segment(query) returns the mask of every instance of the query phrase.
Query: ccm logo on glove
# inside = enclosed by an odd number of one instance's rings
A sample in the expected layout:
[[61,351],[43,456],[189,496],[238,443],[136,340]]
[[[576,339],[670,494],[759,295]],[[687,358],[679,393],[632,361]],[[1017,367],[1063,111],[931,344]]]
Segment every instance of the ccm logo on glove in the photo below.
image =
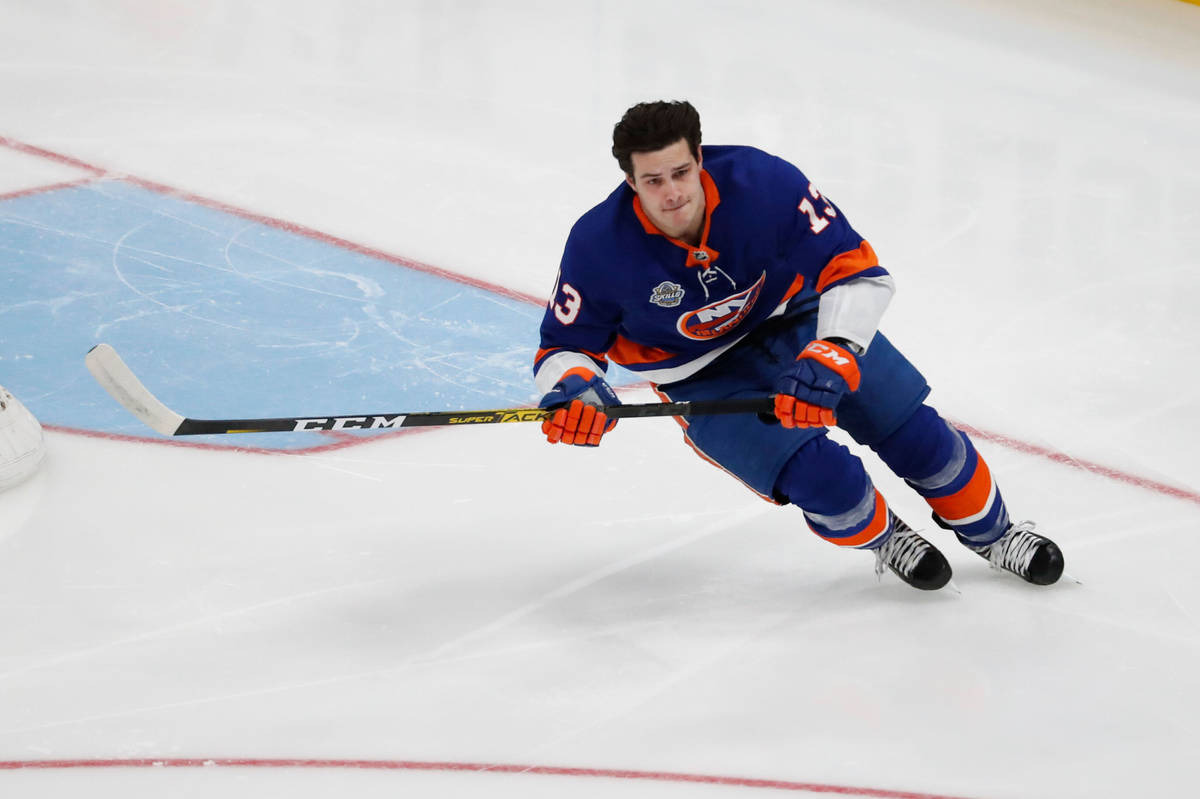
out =
[[860,379],[855,357],[848,351],[828,342],[818,340],[810,343],[796,359],[812,358],[838,372],[850,385],[851,392],[857,390]]
[[827,340],[816,340],[807,345],[798,357],[792,369],[781,377],[776,386],[775,413],[784,426],[790,428],[803,428],[836,425],[835,408],[843,395],[857,390],[861,380],[856,357],[849,351]]

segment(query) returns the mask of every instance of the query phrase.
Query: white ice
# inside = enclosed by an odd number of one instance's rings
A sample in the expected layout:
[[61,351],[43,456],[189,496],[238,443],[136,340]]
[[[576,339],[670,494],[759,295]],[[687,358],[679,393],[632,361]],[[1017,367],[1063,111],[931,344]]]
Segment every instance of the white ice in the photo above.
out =
[[[1194,796],[1200,743],[1200,378],[1200,6],[1173,0],[751,2],[378,2],[22,3],[0,1],[0,135],[539,296],[549,292],[567,228],[620,180],[608,150],[612,123],[636,100],[688,97],[702,110],[706,142],[754,144],[797,162],[872,243],[900,285],[883,327],[924,370],[945,415],[1019,444],[979,440],[1015,516],[1033,518],[1064,547],[1073,580],[1042,590],[997,573],[937,531],[962,591],[926,595],[872,574],[870,555],[836,550],[806,531],[796,510],[773,508],[691,454],[672,421],[626,421],[597,451],[547,447],[531,425],[442,430],[311,456],[263,456],[96,439],[51,430],[43,472],[0,499],[0,761],[273,758],[483,763],[722,776],[968,797]],[[0,770],[2,796],[757,796],[762,787],[542,774],[218,767],[209,768]],[[73,178],[70,170],[0,149],[0,194]],[[872,461],[873,473],[901,515],[923,525],[924,504]]]

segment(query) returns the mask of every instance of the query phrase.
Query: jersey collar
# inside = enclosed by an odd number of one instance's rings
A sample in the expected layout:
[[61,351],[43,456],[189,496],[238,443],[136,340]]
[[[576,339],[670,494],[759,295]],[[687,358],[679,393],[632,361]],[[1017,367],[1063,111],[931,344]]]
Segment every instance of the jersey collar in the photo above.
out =
[[656,227],[645,212],[636,193],[633,199],[634,210],[646,233],[652,235],[662,235],[671,242],[687,251],[686,266],[706,268],[719,257],[719,252],[707,245],[713,211],[719,206],[720,198],[716,185],[707,171],[702,169],[699,173],[705,199],[705,214],[701,237],[699,246],[693,246],[679,239],[668,236]]

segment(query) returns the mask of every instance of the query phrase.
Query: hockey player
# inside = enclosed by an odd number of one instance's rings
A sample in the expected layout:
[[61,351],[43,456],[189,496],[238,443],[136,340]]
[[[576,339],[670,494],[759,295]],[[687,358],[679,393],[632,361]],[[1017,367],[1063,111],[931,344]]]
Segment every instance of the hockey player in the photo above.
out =
[[917,370],[877,328],[894,290],[894,281],[842,212],[790,163],[750,147],[701,146],[700,117],[688,102],[650,102],[632,106],[614,128],[612,151],[626,177],[619,187],[575,224],[568,238],[554,292],[544,317],[534,371],[542,406],[556,411],[542,426],[548,441],[595,447],[615,424],[598,408],[620,402],[603,377],[609,359],[645,377],[670,402],[775,394],[774,419],[747,414],[694,417],[684,425],[687,443],[770,502],[798,505],[813,532],[836,545],[875,551],[877,573],[889,569],[915,588],[933,590],[948,583],[952,570],[940,551],[893,514],[856,456],[826,435],[834,424],[871,449],[929,503],[936,523],[954,531],[960,542],[998,567],[1039,586],[1055,583],[1064,569],[1061,550],[1026,522],[1013,524],[989,469],[967,435],[948,424],[925,400],[930,388]]

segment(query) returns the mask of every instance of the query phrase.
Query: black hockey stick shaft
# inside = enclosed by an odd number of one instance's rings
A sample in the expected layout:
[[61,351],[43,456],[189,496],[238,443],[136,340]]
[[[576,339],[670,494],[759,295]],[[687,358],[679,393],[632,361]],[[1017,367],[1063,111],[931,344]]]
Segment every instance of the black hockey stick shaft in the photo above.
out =
[[[209,420],[185,418],[172,435],[223,434],[256,432],[336,431],[345,430],[382,430],[415,427],[467,425],[541,421],[551,415],[552,411],[532,408],[508,408],[490,410],[368,414],[349,416],[323,416]],[[631,418],[710,415],[740,413],[772,413],[773,397],[765,396],[752,398],[686,402],[661,402],[607,406],[603,410],[611,419]]]
[[[99,384],[117,401],[149,427],[167,436],[272,432],[363,430],[384,430],[424,426],[443,426],[542,421],[552,412],[540,409],[518,408],[472,411],[458,411],[234,419],[196,419],[185,417],[165,405],[144,386],[110,345],[98,344],[88,352],[84,362]],[[773,396],[757,397],[702,401],[631,404],[605,407],[605,413],[613,418],[711,415],[737,413],[772,413]]]

